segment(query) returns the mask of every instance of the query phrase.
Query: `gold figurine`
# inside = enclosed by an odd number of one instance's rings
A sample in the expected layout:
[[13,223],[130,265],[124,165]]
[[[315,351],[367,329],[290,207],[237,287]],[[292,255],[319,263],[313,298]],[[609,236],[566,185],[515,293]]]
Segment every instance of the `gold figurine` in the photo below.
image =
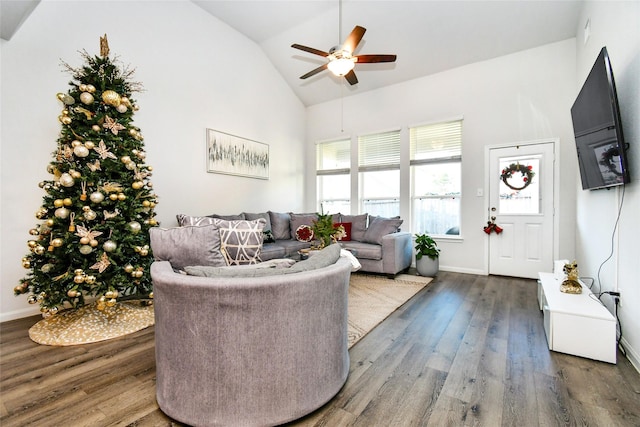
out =
[[577,261],[572,262],[564,265],[563,270],[567,277],[562,283],[560,287],[560,291],[565,293],[574,294],[578,294],[582,293],[582,287],[578,280],[578,270]]

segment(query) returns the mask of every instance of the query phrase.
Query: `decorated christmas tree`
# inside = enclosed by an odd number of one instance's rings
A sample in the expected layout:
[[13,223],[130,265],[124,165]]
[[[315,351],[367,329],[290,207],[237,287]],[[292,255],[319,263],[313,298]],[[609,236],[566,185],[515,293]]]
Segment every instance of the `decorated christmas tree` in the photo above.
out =
[[149,270],[152,261],[148,229],[156,225],[154,210],[157,200],[150,179],[152,167],[145,164],[143,137],[133,122],[133,116],[138,107],[131,94],[142,90],[140,83],[130,81],[133,71],[110,59],[106,34],[100,41],[100,56],[91,56],[85,51],[80,52],[85,63],[77,69],[63,62],[63,66],[72,76],[69,92],[56,94],[64,109],[58,119],[62,125],[53,159],[46,168],[53,177],[38,184],[45,192],[42,205],[34,215],[40,222],[28,232],[33,236],[28,242],[29,253],[22,259],[23,266],[30,271],[14,290],[16,294],[30,293],[29,302],[40,304],[42,314],[47,317],[67,308],[77,308],[92,302],[101,311],[108,310],[124,300],[152,298],[152,286]]

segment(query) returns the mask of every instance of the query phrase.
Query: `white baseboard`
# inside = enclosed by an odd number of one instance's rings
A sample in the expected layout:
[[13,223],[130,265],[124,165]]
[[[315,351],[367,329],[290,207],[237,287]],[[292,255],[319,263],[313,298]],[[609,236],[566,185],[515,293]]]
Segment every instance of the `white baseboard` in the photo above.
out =
[[28,307],[21,309],[12,311],[5,313],[0,313],[0,322],[4,322],[9,321],[40,314],[39,305],[34,307]]
[[620,342],[624,348],[627,357],[636,370],[640,373],[640,354],[629,344],[623,336]]
[[444,271],[460,273],[467,274],[481,275],[485,276],[489,274],[485,271],[480,269],[472,269],[456,267],[446,266],[440,265],[438,270]]

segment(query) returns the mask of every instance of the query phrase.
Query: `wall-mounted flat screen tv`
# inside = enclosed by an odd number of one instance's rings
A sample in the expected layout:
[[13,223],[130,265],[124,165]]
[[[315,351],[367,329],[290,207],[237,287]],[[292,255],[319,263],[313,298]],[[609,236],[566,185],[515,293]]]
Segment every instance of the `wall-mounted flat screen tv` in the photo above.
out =
[[622,185],[630,182],[626,151],[629,145],[624,142],[623,132],[614,78],[607,50],[603,47],[573,105],[571,111],[581,179],[583,189],[596,189]]

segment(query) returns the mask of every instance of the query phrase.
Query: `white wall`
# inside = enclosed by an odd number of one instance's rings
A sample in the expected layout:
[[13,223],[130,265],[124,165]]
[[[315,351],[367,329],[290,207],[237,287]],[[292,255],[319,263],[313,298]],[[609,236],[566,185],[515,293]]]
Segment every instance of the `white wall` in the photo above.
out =
[[[577,211],[576,254],[581,276],[596,277],[602,264],[600,275],[602,291],[621,291],[621,302],[619,314],[623,332],[622,342],[636,368],[640,370],[640,147],[640,2],[586,2],[580,19],[577,34],[577,94],[602,47],[607,46],[615,79],[625,139],[629,144],[629,166],[632,182],[625,187],[624,200],[616,235],[612,236],[622,195],[621,188],[610,190],[584,191],[578,186],[577,195]],[[584,44],[584,27],[589,19],[591,26],[589,40]],[[612,312],[611,298],[603,296],[603,300]],[[606,261],[613,250],[612,257]]]
[[[2,74],[0,233],[1,241],[0,322],[38,312],[36,307],[28,305],[26,296],[14,297],[12,289],[26,273],[19,260],[27,253],[28,230],[38,224],[34,214],[41,205],[44,192],[36,184],[49,177],[45,168],[52,159],[60,129],[57,117],[62,109],[55,93],[67,91],[71,76],[61,70],[60,59],[75,67],[83,64],[78,51],[85,49],[91,55],[99,55],[99,37],[107,32],[112,56],[118,55],[122,62],[137,70],[133,79],[142,82],[146,91],[134,96],[141,108],[134,119],[145,137],[148,164],[154,167],[153,183],[160,202],[156,211],[163,226],[174,226],[177,212],[198,215],[273,210],[302,210],[305,109],[256,44],[186,0],[148,2],[56,1],[44,0],[8,43],[3,40],[1,46]],[[205,158],[205,128],[212,128],[270,144],[270,180],[262,180],[206,173]]]
[[307,204],[312,207],[315,199],[314,174],[314,144],[318,141],[437,121],[463,115],[462,238],[456,241],[438,240],[441,251],[440,266],[442,270],[487,274],[486,234],[481,230],[488,220],[484,197],[476,196],[478,188],[483,188],[486,196],[484,155],[485,146],[559,137],[559,160],[560,203],[556,210],[559,217],[559,252],[554,256],[572,258],[574,254],[575,193],[577,164],[570,115],[570,108],[575,96],[575,39],[564,41],[470,65],[358,95],[344,98],[344,133],[340,133],[342,108],[339,101],[310,106],[307,110],[307,143],[308,147]]

